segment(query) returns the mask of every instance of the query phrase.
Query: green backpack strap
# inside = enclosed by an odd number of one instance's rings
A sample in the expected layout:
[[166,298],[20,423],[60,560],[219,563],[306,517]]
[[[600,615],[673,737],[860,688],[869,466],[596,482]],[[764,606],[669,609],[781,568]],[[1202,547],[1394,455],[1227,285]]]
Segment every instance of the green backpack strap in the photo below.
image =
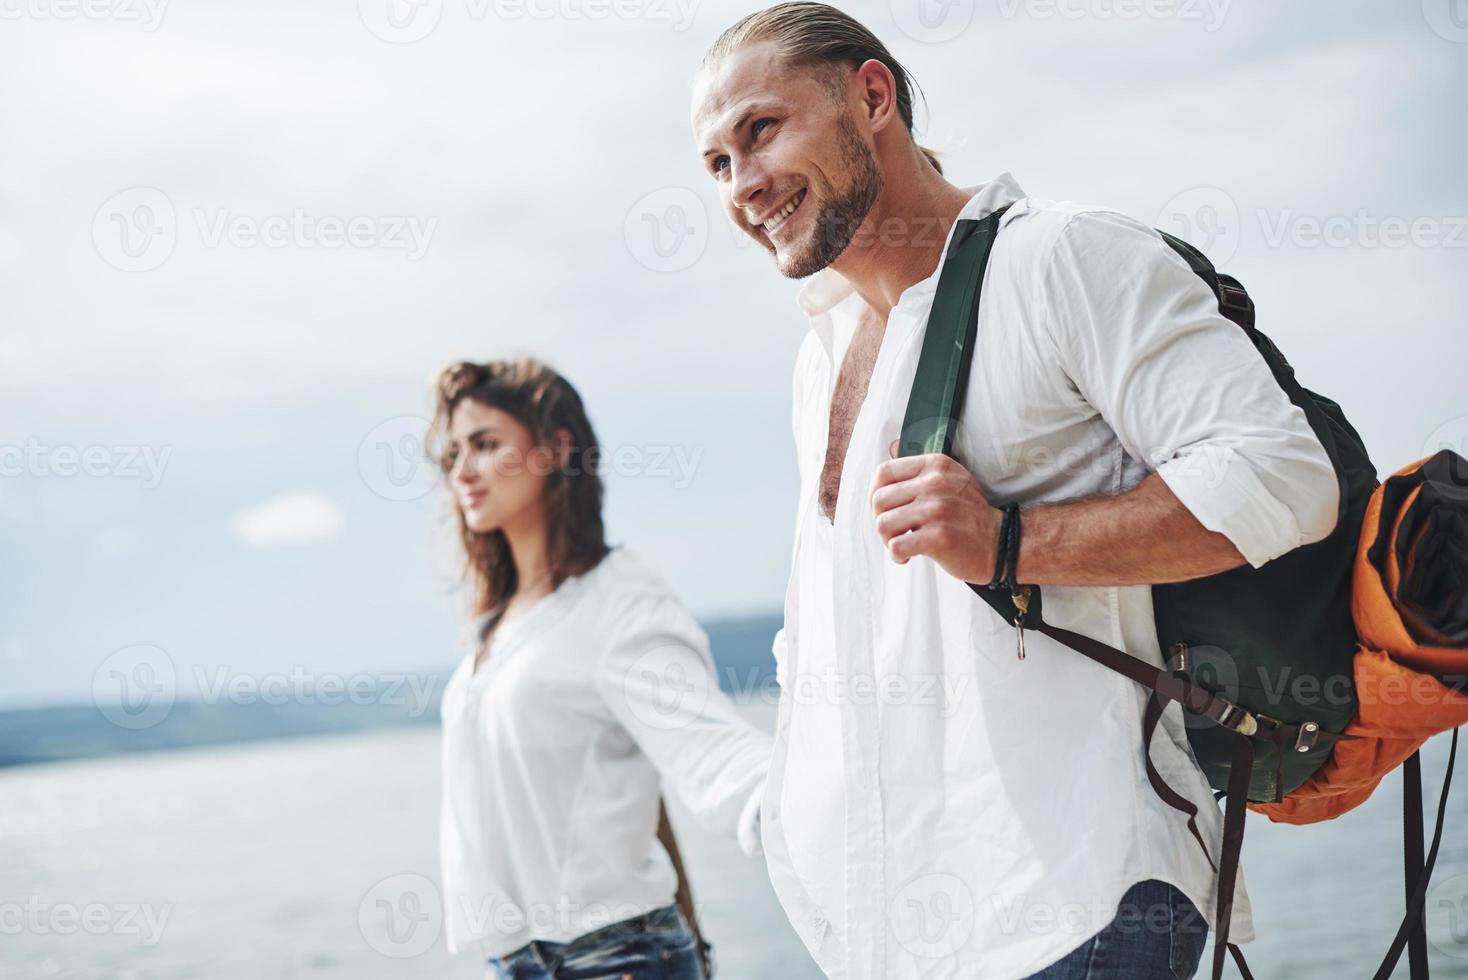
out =
[[[899,456],[941,453],[952,457],[954,439],[966,394],[977,332],[977,317],[987,265],[1007,205],[980,219],[960,219],[955,224],[940,274],[899,439]],[[1006,623],[1014,624],[1022,614],[1025,624],[1038,623],[1042,617],[1039,587],[1026,587],[1028,602],[1023,611],[1016,605],[1014,597],[985,585],[969,583],[974,592],[988,603]]]
[[928,319],[916,374],[901,433],[900,456],[938,453],[951,454],[958,417],[964,403],[977,329],[977,315],[987,263],[1006,206],[981,219],[963,219],[956,221]]

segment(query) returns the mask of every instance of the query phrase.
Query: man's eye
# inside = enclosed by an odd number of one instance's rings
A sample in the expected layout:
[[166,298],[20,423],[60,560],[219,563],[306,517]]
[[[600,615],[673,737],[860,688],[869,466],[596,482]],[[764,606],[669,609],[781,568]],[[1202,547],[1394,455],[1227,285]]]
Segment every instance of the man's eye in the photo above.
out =
[[[750,125],[751,136],[757,138],[765,125],[773,125],[777,120],[771,117],[765,117],[753,121]],[[728,156],[718,156],[712,161],[711,168],[714,175],[718,175],[722,170],[721,164],[728,165]]]

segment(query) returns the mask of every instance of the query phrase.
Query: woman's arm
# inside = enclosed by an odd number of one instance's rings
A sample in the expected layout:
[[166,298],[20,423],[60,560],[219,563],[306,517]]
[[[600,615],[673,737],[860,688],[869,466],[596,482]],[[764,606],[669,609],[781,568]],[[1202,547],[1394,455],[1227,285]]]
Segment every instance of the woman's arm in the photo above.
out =
[[673,594],[650,591],[619,607],[606,650],[598,661],[596,679],[599,692],[613,714],[658,769],[665,784],[711,832],[736,838],[746,855],[760,854],[759,813],[772,745],[770,737],[744,720],[731,700],[719,688],[706,634]]

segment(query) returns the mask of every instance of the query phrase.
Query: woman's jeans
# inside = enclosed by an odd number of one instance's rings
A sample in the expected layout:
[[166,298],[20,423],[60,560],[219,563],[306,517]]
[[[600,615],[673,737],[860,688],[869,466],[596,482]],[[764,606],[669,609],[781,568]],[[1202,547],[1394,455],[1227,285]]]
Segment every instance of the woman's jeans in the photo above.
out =
[[1029,980],[1186,980],[1193,977],[1206,946],[1209,929],[1200,911],[1174,886],[1152,878],[1133,885],[1123,896],[1118,913],[1111,923],[1067,956],[1032,976]]
[[650,980],[704,980],[705,976],[696,941],[677,905],[670,905],[635,917],[614,923],[564,943],[535,940],[501,958],[489,959],[490,975],[501,980]]

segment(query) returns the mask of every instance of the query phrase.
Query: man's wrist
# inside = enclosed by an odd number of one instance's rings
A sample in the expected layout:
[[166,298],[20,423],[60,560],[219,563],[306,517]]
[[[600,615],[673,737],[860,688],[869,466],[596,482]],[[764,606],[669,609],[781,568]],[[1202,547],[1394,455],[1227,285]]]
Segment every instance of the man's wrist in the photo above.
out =
[[996,534],[994,572],[988,585],[989,589],[1007,589],[1011,592],[1018,591],[1018,563],[1022,526],[1019,504],[1012,502],[1001,508],[1002,514]]

